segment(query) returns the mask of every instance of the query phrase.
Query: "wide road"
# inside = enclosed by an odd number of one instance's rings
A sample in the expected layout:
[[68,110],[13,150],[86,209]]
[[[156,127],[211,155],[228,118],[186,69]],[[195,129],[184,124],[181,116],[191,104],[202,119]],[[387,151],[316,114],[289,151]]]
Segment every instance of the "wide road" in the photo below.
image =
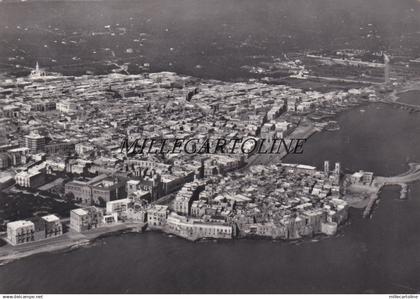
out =
[[395,184],[401,184],[410,183],[415,181],[420,180],[420,163],[410,163],[410,169],[406,172],[402,174],[396,176],[390,177],[375,177],[375,183],[380,184],[390,185]]
[[[255,154],[248,159],[246,168],[254,165],[265,165],[281,163],[281,161],[287,154],[286,149],[282,148],[279,154]],[[288,136],[285,138],[286,140],[295,139],[302,138],[300,139],[308,138],[316,132],[318,131],[310,121],[309,123],[301,124]]]

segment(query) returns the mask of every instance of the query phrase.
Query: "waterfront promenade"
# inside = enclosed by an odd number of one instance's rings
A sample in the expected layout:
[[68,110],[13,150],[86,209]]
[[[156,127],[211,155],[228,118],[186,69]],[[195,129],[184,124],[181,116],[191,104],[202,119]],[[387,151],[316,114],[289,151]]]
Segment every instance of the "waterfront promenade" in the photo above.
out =
[[0,248],[0,264],[3,263],[40,253],[50,252],[74,248],[86,245],[98,238],[111,234],[126,231],[133,231],[138,232],[142,230],[145,224],[141,223],[119,223],[105,226],[81,233],[71,230],[58,237],[14,246],[8,243]]
[[391,177],[385,177],[379,176],[375,177],[374,184],[379,185],[392,185],[405,184],[420,180],[420,163],[410,163],[409,166],[409,170],[401,174]]

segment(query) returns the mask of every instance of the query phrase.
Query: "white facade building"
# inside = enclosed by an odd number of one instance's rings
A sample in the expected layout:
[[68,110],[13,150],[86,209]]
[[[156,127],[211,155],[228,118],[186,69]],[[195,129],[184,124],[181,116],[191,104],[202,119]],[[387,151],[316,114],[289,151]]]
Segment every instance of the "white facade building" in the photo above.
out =
[[21,221],[16,221],[8,223],[7,226],[7,238],[9,242],[13,245],[17,245],[34,241],[35,226],[33,222],[24,220],[19,220]]

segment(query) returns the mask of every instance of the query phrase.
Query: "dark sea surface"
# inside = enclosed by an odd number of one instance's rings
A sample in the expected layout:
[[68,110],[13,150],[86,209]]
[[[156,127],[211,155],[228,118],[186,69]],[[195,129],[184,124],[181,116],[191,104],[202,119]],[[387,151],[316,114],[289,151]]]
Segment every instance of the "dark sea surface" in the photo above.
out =
[[5,71],[18,75],[27,74],[37,61],[49,70],[69,74],[84,74],[87,70],[96,73],[105,73],[123,63],[129,63],[129,71],[133,73],[141,72],[140,66],[149,62],[152,71],[170,70],[179,73],[208,78],[233,79],[252,76],[240,66],[253,65],[260,61],[266,61],[290,52],[312,50],[334,50],[348,48],[391,52],[396,54],[418,57],[420,50],[420,2],[416,0],[208,0],[121,0],[91,1],[32,1],[13,3],[4,0],[0,5],[0,72]]
[[410,90],[412,91],[408,91],[401,94],[399,96],[398,102],[406,103],[407,104],[416,105],[420,107],[420,90]]
[[[0,293],[417,293],[420,289],[420,216],[420,183],[410,185],[408,200],[399,200],[399,188],[389,186],[382,191],[379,203],[370,219],[362,219],[361,210],[351,209],[349,222],[341,228],[338,235],[332,238],[320,237],[318,241],[276,242],[261,240],[241,240],[195,243],[158,233],[130,234],[109,237],[99,240],[90,247],[67,252],[42,254],[13,262],[0,267]],[[323,160],[340,161],[346,170],[370,169],[379,175],[393,175],[407,170],[407,161],[420,161],[420,145],[418,134],[420,127],[420,115],[400,110],[381,104],[372,104],[342,114],[338,119],[341,127],[340,131],[319,133],[311,138],[300,161],[321,166]]]
[[[386,176],[395,175],[408,170],[408,162],[420,162],[420,113],[410,113],[406,111],[402,111],[385,104],[370,104],[356,108],[349,112],[342,113],[338,118],[341,130],[331,132],[325,131],[310,138],[304,147],[304,155],[288,155],[286,162],[308,164],[322,168],[324,160],[329,160],[332,168],[335,162],[341,162],[342,168],[345,172],[352,172],[360,170],[373,170],[376,175]],[[410,96],[417,98],[416,93],[405,94],[406,99]]]

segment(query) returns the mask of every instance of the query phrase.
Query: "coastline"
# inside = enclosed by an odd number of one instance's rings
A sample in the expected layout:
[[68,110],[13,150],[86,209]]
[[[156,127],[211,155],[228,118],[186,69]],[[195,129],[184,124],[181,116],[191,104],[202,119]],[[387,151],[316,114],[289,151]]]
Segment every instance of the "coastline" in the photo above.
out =
[[[145,223],[119,223],[114,225],[101,227],[97,229],[83,233],[69,232],[62,236],[56,238],[15,246],[8,244],[0,247],[0,266],[19,259],[37,254],[71,250],[91,244],[98,239],[106,237],[110,235],[120,234],[126,232],[139,232],[144,230]],[[376,177],[371,186],[357,190],[353,193],[350,200],[346,199],[350,207],[358,209],[364,209],[363,216],[366,217],[371,215],[373,209],[379,198],[379,194],[383,186],[388,185],[399,185],[415,181],[420,179],[420,163],[409,163],[409,169],[403,173],[397,175],[393,177]],[[290,135],[296,138],[309,138],[318,132],[325,130],[317,128],[311,120],[309,124],[302,125],[298,125]],[[334,119],[341,113],[354,109],[358,109],[365,104],[374,103],[383,103],[383,101],[359,101],[356,103],[348,103],[344,109],[340,109],[331,117]],[[258,155],[251,157],[255,159],[244,167],[248,167],[256,162],[259,164],[274,163],[272,155]],[[403,89],[395,90],[384,98],[395,96],[403,92],[420,89],[420,83],[410,82]],[[269,237],[267,238],[255,236],[243,236],[236,239],[252,239],[276,241],[298,242],[306,238],[302,238],[285,240],[277,240]],[[219,240],[217,239],[198,239],[188,241],[198,242],[206,240]],[[158,232],[168,235],[179,237],[159,229]],[[288,153],[283,153],[275,157],[284,158]],[[261,161],[261,157],[266,157],[267,161]],[[317,234],[312,237],[322,236],[322,234]],[[360,193],[362,197],[353,196]]]
[[[11,248],[15,250],[12,254],[0,255],[0,267],[24,258],[45,253],[50,253],[69,252],[76,249],[86,247],[93,244],[98,240],[113,236],[117,236],[126,233],[158,233],[168,237],[169,238],[177,238],[194,243],[217,242],[221,241],[250,240],[276,242],[284,242],[297,245],[301,244],[303,242],[317,242],[321,240],[337,236],[340,234],[332,235],[325,235],[321,233],[317,233],[312,236],[304,236],[299,238],[289,239],[277,239],[270,237],[248,235],[240,236],[231,239],[215,238],[209,238],[189,239],[168,232],[163,229],[147,229],[143,231],[136,229],[134,224],[132,228],[121,228],[111,231],[100,232],[94,231],[87,232],[91,235],[90,236],[79,240],[70,240],[66,242],[61,241],[56,244],[51,244],[47,246],[41,241],[33,243],[27,243],[25,247],[32,247],[29,245],[42,245],[36,248],[26,250],[16,247]],[[345,221],[340,227],[346,225],[349,221]],[[8,244],[3,247],[12,245]],[[20,252],[14,252],[21,250]]]
[[126,232],[142,232],[145,225],[144,223],[119,223],[114,225],[106,226],[82,233],[79,233],[74,231],[70,231],[58,237],[20,245],[14,246],[8,243],[0,248],[0,266],[16,260],[38,254],[72,250],[81,247],[87,246],[93,243],[97,240],[111,235],[120,234]]
[[412,80],[410,81],[409,81],[399,88],[396,89],[391,92],[387,95],[385,96],[384,100],[393,103],[398,103],[398,99],[399,99],[401,94],[406,92],[413,91],[420,91],[420,84],[418,81],[414,81]]
[[[63,251],[68,251],[93,244],[96,240],[114,235],[119,235],[128,232],[136,233],[145,231],[150,232],[158,232],[168,236],[172,236],[192,242],[200,242],[224,240],[225,239],[210,239],[208,238],[192,240],[169,233],[163,229],[150,230],[146,228],[146,223],[119,223],[114,225],[106,226],[82,233],[71,231],[59,237],[21,245],[15,246],[8,244],[0,247],[0,252],[5,248],[7,253],[0,253],[0,262],[0,266],[4,265],[19,259],[43,253],[49,253]],[[406,171],[393,177],[376,177],[371,186],[350,186],[351,193],[344,196],[350,207],[361,210],[363,209],[363,217],[367,217],[371,215],[376,204],[380,197],[380,192],[385,185],[402,185],[401,181],[407,183],[420,180],[420,163],[409,163],[409,169]],[[316,234],[309,238],[305,237],[294,239],[281,240],[268,237],[245,235],[228,241],[244,239],[259,240],[277,242],[283,241],[288,242],[298,242],[307,240],[311,241],[320,239],[334,237],[321,234]],[[346,225],[347,221],[338,227]]]

